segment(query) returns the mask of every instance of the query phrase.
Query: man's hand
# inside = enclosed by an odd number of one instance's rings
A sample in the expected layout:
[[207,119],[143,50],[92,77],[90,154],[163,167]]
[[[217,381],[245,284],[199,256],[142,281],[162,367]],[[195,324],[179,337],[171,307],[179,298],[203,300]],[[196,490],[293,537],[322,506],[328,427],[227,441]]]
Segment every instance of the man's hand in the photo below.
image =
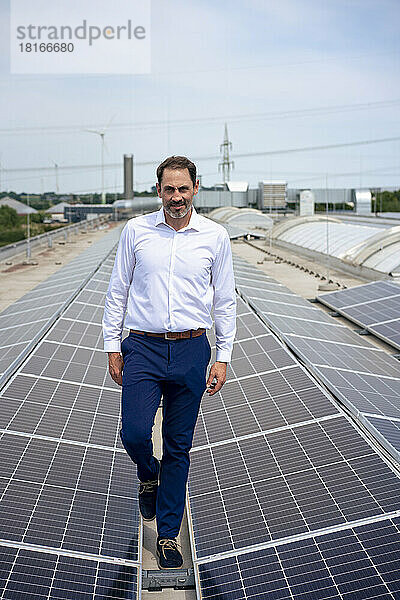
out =
[[[210,368],[209,376],[207,382],[207,387],[206,392],[211,396],[220,390],[226,381],[226,377],[227,363],[223,362],[216,361]],[[212,382],[215,378],[217,382]]]
[[119,352],[108,352],[109,368],[109,372],[112,378],[118,385],[122,386],[122,372],[124,363],[122,356]]

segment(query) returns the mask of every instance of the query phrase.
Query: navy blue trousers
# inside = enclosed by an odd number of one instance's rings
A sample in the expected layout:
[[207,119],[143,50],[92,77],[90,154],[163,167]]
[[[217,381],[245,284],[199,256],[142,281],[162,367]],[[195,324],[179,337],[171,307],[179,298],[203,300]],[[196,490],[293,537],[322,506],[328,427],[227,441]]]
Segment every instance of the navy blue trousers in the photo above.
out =
[[162,395],[163,399],[163,416],[162,427],[163,449],[160,471],[160,480],[157,497],[156,514],[158,536],[174,538],[179,534],[185,504],[186,488],[190,460],[189,455],[202,395],[206,388],[206,373],[211,354],[211,350],[206,334],[194,338],[179,340],[171,340],[132,333],[123,340],[121,350],[124,361],[122,384],[122,428],[120,434],[123,445],[132,460],[137,466],[137,474],[140,481],[155,480],[158,474],[158,465],[153,455],[152,432],[155,417]]

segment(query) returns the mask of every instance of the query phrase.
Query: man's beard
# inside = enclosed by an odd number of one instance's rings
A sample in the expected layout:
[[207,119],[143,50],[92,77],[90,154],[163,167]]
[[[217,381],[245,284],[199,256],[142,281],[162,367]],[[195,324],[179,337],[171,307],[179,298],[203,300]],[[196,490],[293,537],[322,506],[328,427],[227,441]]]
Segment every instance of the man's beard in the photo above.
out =
[[184,201],[184,206],[179,210],[172,208],[173,204],[169,203],[165,206],[164,207],[165,210],[167,214],[173,218],[182,218],[184,217],[190,212],[191,208],[191,203],[185,202]]

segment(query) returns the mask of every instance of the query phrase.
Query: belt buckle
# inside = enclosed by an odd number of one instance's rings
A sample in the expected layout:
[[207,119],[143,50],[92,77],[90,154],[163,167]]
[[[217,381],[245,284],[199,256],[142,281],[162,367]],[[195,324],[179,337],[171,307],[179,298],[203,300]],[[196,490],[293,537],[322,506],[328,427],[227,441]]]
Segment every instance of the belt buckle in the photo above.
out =
[[165,332],[164,335],[164,339],[171,340],[171,339],[174,340],[177,338],[175,337],[168,337],[172,334],[173,336],[173,332]]

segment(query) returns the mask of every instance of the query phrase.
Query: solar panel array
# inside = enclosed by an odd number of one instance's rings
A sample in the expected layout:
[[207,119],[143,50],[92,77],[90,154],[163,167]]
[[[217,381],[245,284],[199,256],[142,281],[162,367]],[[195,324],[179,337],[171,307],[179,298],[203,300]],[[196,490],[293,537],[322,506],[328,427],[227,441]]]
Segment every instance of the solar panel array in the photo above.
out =
[[112,249],[118,240],[121,228],[117,227],[78,256],[34,288],[0,313],[0,378],[21,355],[26,352],[30,344],[42,334],[61,309],[79,289],[84,281],[91,275]]
[[137,500],[137,486],[134,468],[119,439],[120,389],[109,376],[102,346],[101,314],[113,260],[111,255],[90,279],[76,298],[53,325],[1,392],[0,466],[0,570],[4,591],[1,598],[67,598],[138,598],[140,594],[141,533]]
[[272,546],[257,551],[235,555],[199,564],[199,576],[203,599],[224,600],[242,600],[259,598],[275,600],[363,599],[374,598],[387,600],[399,598],[400,519],[396,518],[371,523],[355,528],[350,528],[303,539],[292,543]]
[[361,424],[400,462],[400,430],[398,426],[400,418],[400,365],[396,359],[370,343],[368,339],[359,335],[340,324],[333,318],[246,262],[241,259],[235,259],[235,277],[238,290],[271,329],[277,333],[287,344],[352,412]]
[[[219,393],[202,399],[191,456],[188,492],[188,504],[193,554],[199,598],[221,600],[256,598],[286,599],[349,598],[348,593],[372,588],[376,597],[395,598],[394,592],[400,590],[399,577],[393,564],[391,577],[398,583],[389,583],[389,574],[376,556],[369,540],[369,528],[380,536],[379,544],[392,551],[391,561],[400,547],[400,533],[394,524],[400,513],[400,479],[392,467],[379,456],[374,448],[292,355],[243,300],[238,299],[237,333],[227,381]],[[212,332],[209,343],[216,343]]]
[[339,313],[400,350],[400,286],[394,282],[386,281],[377,281],[344,290],[326,293],[318,296],[318,300]]
[[[324,598],[399,598],[399,503],[400,481],[392,466],[383,458],[246,303],[238,297],[238,327],[227,383],[215,397],[203,397],[191,457],[188,504],[195,570],[199,597],[218,600],[291,598],[300,600]],[[108,375],[102,340],[101,319],[114,253],[105,260],[0,392],[0,588],[4,590],[1,599],[141,598],[141,538],[135,470],[119,439],[120,389]],[[282,294],[287,305],[305,309],[294,294],[241,261],[236,261],[236,281],[250,293],[260,289],[275,294],[273,302],[280,305]],[[313,315],[313,319],[295,318],[298,338],[310,331],[335,332],[338,338],[348,329]],[[209,335],[215,357],[215,338],[213,330]],[[390,380],[390,364],[382,377]],[[363,339],[357,348],[368,348]]]

